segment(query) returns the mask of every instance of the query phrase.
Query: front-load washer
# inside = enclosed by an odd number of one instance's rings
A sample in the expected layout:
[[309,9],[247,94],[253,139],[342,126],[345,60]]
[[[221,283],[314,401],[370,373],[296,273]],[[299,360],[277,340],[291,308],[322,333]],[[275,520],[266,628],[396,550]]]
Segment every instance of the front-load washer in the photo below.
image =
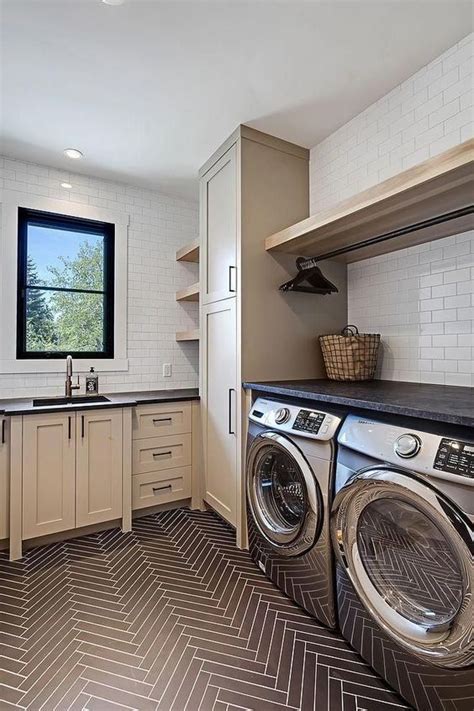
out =
[[335,627],[334,575],[329,526],[329,517],[335,460],[335,437],[341,421],[339,416],[313,408],[275,401],[259,397],[251,408],[249,419],[246,477],[249,548],[252,558],[266,575],[287,595],[310,614],[329,627]]
[[473,527],[474,515],[474,441],[468,431],[447,427],[442,432],[434,425],[431,432],[350,415],[339,432],[335,496],[332,508],[331,531],[336,557],[336,579],[338,618],[343,635],[370,665],[418,711],[472,711],[474,707],[474,601]]

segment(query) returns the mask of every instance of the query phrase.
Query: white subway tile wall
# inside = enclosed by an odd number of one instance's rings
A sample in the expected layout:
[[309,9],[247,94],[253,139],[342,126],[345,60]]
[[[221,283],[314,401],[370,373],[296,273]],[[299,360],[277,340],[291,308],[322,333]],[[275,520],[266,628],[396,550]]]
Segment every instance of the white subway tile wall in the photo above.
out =
[[[473,277],[473,234],[469,232],[350,265],[348,269],[348,320],[364,331],[382,333],[382,358],[377,377],[387,379],[474,386],[473,359]],[[473,90],[474,34],[470,34],[312,149],[310,161],[311,214],[315,213],[405,170],[474,136]]]
[[384,379],[466,386],[474,386],[474,231],[452,236],[433,242],[351,264],[348,268],[348,321],[357,325],[361,331],[382,333],[382,350],[377,377]]
[[[100,373],[100,390],[111,392],[174,388],[198,387],[198,345],[194,343],[175,343],[175,332],[196,327],[198,320],[198,305],[193,303],[180,304],[175,301],[175,291],[198,280],[198,265],[190,263],[176,263],[175,250],[198,235],[198,204],[140,188],[61,171],[43,166],[0,157],[0,188],[98,206],[130,215],[128,250],[128,349],[129,371]],[[0,373],[0,397],[36,396],[61,394],[63,387],[63,364],[58,362],[58,374],[13,375]],[[172,364],[172,377],[162,378],[162,366],[164,362]],[[71,183],[73,187],[69,190],[61,187],[61,182]],[[84,371],[88,368],[76,362],[76,370]]]

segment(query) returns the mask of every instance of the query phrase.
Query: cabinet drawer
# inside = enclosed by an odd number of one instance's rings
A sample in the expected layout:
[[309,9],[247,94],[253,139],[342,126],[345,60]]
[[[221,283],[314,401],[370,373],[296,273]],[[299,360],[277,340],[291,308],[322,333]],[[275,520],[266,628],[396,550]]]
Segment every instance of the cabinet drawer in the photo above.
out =
[[149,472],[154,472],[179,467],[191,465],[191,434],[162,437],[158,437],[136,440],[133,443],[133,475]]
[[187,403],[167,403],[160,405],[153,405],[136,406],[133,417],[133,439],[139,439],[170,435],[182,434],[191,432],[191,406],[189,402]]
[[164,503],[191,497],[191,466],[185,467],[178,467],[169,471],[159,472],[151,472],[137,475],[133,477],[132,502],[132,506],[133,510]]

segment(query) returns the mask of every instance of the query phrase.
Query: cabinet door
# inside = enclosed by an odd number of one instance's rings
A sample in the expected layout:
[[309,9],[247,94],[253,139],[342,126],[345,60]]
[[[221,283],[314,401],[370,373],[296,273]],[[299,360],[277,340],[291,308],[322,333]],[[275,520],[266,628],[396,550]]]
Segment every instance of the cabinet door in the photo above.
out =
[[23,417],[23,538],[27,539],[75,528],[75,414],[52,413],[45,415],[31,415]]
[[122,517],[122,410],[108,410],[104,409],[77,413],[76,432],[77,443],[76,454],[76,526],[78,527],[116,519]]
[[206,307],[202,310],[203,364],[202,394],[203,400],[203,426],[205,470],[205,500],[220,514],[234,526],[236,522],[237,431],[238,425],[237,407],[236,336],[236,299],[230,299]]
[[201,259],[201,298],[203,304],[209,303],[235,296],[237,285],[236,263],[237,255],[237,188],[236,147],[234,144],[200,180]]
[[0,540],[7,538],[9,535],[9,447],[8,418],[0,417]]

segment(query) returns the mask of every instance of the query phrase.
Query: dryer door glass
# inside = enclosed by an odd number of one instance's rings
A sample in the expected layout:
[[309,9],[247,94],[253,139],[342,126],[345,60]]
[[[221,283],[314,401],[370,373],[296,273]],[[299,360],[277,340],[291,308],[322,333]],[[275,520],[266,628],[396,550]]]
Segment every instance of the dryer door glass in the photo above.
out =
[[256,439],[249,453],[247,487],[249,504],[253,518],[261,533],[272,546],[284,555],[297,555],[313,546],[321,520],[322,503],[320,491],[313,474],[306,460],[298,448],[285,437],[272,433],[262,435]]
[[424,660],[445,667],[469,666],[474,660],[474,640],[472,622],[474,615],[474,568],[472,554],[474,532],[470,523],[444,495],[414,475],[385,466],[363,470],[351,477],[335,497],[331,517],[331,532],[336,556],[358,596],[376,623],[395,641]]
[[410,621],[430,628],[451,623],[458,613],[463,600],[463,580],[456,554],[446,537],[428,516],[408,502],[380,498],[370,503],[363,510],[358,520],[357,537],[360,558],[373,584],[385,601]]

